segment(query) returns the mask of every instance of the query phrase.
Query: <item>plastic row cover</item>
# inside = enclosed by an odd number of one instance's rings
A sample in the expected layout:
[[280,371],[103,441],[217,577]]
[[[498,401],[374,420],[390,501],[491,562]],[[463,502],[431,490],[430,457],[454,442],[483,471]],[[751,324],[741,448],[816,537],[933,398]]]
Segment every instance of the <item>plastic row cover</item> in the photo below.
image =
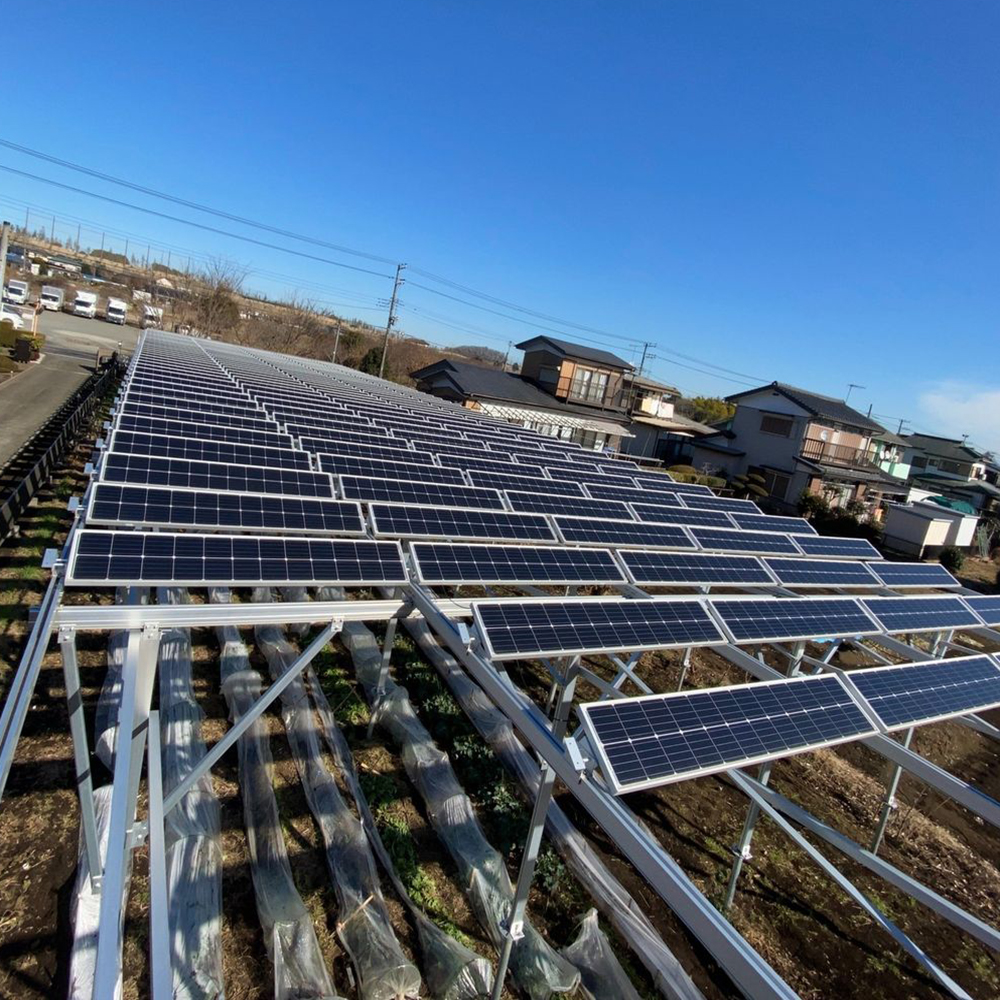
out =
[[[265,946],[274,965],[275,1000],[327,1000],[336,996],[309,914],[294,885],[271,779],[273,765],[266,728],[258,718],[238,740],[240,787],[257,909],[264,933]],[[222,649],[220,664],[223,692],[234,724],[251,708],[261,693],[261,677],[250,665],[247,649],[234,626],[223,626],[216,629]],[[221,587],[210,590],[212,603],[229,603],[229,592]]]
[[[322,834],[327,862],[339,903],[337,934],[355,968],[362,1000],[385,1000],[419,996],[421,981],[419,970],[407,959],[395,937],[381,891],[375,865],[361,824],[342,798],[334,778],[324,761],[315,719],[302,679],[296,676],[281,693],[282,715],[293,758],[310,808]],[[299,654],[286,640],[282,629],[272,625],[256,625],[255,638],[268,663],[272,680],[278,680],[295,662]],[[269,588],[256,588],[253,593],[254,603],[272,600]]]
[[606,937],[599,927],[597,910],[592,908],[581,921],[579,935],[573,943],[562,951],[563,955],[581,971],[582,989],[588,1000],[604,1000],[610,996],[619,1000],[640,1000],[639,995],[615,956]]
[[[546,831],[567,865],[590,894],[595,904],[617,930],[652,976],[657,987],[664,996],[678,1000],[704,1000],[703,995],[667,946],[629,892],[610,871],[597,853],[556,802],[551,802],[546,819]],[[455,658],[441,646],[429,625],[424,620],[404,619],[404,626],[439,673],[475,727],[504,765],[520,782],[530,796],[535,796],[540,776],[539,764],[516,736],[511,723],[463,669]]]
[[[213,1000],[224,995],[221,932],[222,859],[220,809],[209,774],[204,775],[166,816],[165,841],[174,1000]],[[201,736],[202,712],[193,696],[190,630],[168,629],[162,633],[159,652],[159,707],[163,785],[164,794],[168,794],[196,767],[207,751]],[[158,603],[187,604],[186,590],[158,588]]]
[[[383,725],[400,747],[405,771],[424,799],[430,821],[451,854],[467,884],[467,892],[477,917],[498,950],[503,942],[502,926],[513,906],[513,889],[503,858],[487,840],[479,824],[471,802],[458,781],[447,755],[437,748],[431,736],[415,714],[406,690],[387,677],[378,704],[374,705],[379,688],[382,654],[373,634],[362,623],[346,623],[340,637],[352,656],[358,680],[379,724]],[[554,993],[571,992],[579,986],[580,976],[576,969],[552,949],[530,922],[524,921],[524,935],[512,949],[510,971],[517,985],[534,1000],[544,1000]],[[340,600],[340,592],[332,588],[321,588],[318,592],[319,600]]]
[[313,669],[310,665],[306,670],[306,682],[317,709],[328,747],[356,803],[361,820],[377,858],[415,922],[424,960],[424,977],[435,1000],[472,1000],[490,995],[494,978],[490,963],[442,930],[414,903],[398,875],[380,835],[359,782],[350,749],[342,732],[336,725],[331,708]]

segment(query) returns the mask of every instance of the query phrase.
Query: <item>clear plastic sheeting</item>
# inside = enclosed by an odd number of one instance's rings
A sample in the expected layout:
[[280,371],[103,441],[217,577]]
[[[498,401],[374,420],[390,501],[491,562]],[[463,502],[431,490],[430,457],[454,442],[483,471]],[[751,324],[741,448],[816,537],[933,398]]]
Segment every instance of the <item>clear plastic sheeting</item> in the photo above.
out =
[[581,971],[582,991],[589,1000],[603,1000],[612,996],[617,1000],[640,1000],[640,997],[620,964],[599,924],[597,910],[592,908],[581,921],[578,937],[571,945],[563,949],[562,954]]
[[[210,775],[206,773],[165,817],[165,842],[173,997],[177,1000],[213,1000],[224,996],[221,929],[222,857],[220,809]],[[159,651],[159,706],[163,791],[168,795],[199,763],[207,751],[201,736],[202,712],[195,699],[193,686],[190,629],[168,629],[162,633]],[[158,588],[157,599],[160,604],[187,604],[187,590]]]
[[[336,994],[322,955],[310,916],[294,885],[271,779],[273,764],[266,727],[258,718],[238,740],[240,787],[257,909],[264,932],[265,946],[274,965],[274,995],[277,1000],[336,1000]],[[216,631],[222,650],[220,665],[223,692],[234,723],[250,710],[262,691],[260,674],[251,668],[247,649],[234,626],[221,626]],[[213,603],[229,603],[229,590],[213,587],[209,595]]]
[[[400,747],[405,770],[425,801],[430,822],[457,864],[475,914],[498,950],[504,941],[502,927],[512,908],[514,891],[502,856],[489,844],[479,824],[471,802],[458,781],[447,755],[436,747],[431,736],[415,714],[405,689],[386,677],[381,699],[373,707],[375,721],[387,730]],[[529,921],[524,922],[524,936],[514,944],[509,968],[516,984],[533,1000],[544,1000],[554,993],[573,992],[581,982],[578,971],[550,947]],[[353,658],[356,675],[370,704],[377,699],[383,654],[371,631],[361,623],[347,623],[339,636]],[[321,588],[318,593],[320,600],[340,600],[340,592],[332,588]]]
[[412,900],[397,873],[380,835],[359,782],[350,749],[345,738],[336,723],[330,706],[313,669],[310,665],[305,672],[305,680],[319,715],[327,745],[355,801],[363,825],[376,856],[415,923],[424,960],[424,977],[435,1000],[473,1000],[490,996],[494,979],[491,965],[488,961],[439,928]]
[[[589,893],[595,904],[623,938],[653,978],[660,993],[674,1000],[704,1000],[703,995],[662,939],[632,896],[610,871],[597,853],[556,802],[551,802],[546,817],[546,832],[567,865]],[[407,619],[402,623],[441,676],[470,720],[504,765],[521,783],[530,797],[534,798],[540,778],[540,769],[536,760],[517,738],[511,723],[464,670],[456,659],[441,646],[430,627],[423,620]]]
[[[95,729],[94,752],[98,758],[109,770],[113,770],[119,706],[122,686],[122,672],[128,640],[128,630],[116,630],[109,633],[107,652],[107,669],[95,711]],[[127,602],[146,604],[149,591],[145,588],[131,588],[119,587],[116,591],[116,603],[123,604]]]
[[[70,959],[68,998],[72,1000],[92,1000],[93,995],[97,958],[99,921],[101,898],[100,893],[93,890],[89,875],[89,864],[83,832],[81,828],[76,876],[72,900],[73,940]],[[106,785],[96,790],[94,796],[98,840],[102,867],[106,859],[111,805],[112,785]],[[124,922],[124,901],[128,896],[132,856],[130,851],[123,888],[123,904],[121,908],[119,933]],[[122,984],[119,976],[114,1000],[121,998]]]
[[[284,587],[279,590],[282,600],[288,602],[305,602],[309,600],[309,596],[308,589],[304,586],[296,586],[292,587]],[[310,628],[310,624],[303,622],[288,625],[287,630],[297,637],[301,637],[306,635]]]
[[[421,984],[420,971],[406,957],[395,936],[380,888],[376,867],[362,826],[342,797],[333,776],[325,764],[316,720],[301,676],[290,682],[281,694],[281,712],[293,758],[311,810],[322,835],[328,865],[339,903],[336,933],[356,970],[361,1000],[389,1000],[419,996]],[[267,660],[272,680],[278,680],[295,662],[299,652],[286,641],[283,630],[270,624],[255,626],[256,643]],[[253,593],[254,602],[269,602],[273,596],[268,588],[256,588]]]

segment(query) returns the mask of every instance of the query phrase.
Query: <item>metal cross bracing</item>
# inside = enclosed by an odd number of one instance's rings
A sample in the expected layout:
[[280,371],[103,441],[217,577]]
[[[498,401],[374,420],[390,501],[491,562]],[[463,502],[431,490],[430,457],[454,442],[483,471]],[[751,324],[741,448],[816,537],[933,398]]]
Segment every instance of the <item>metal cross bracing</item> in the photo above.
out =
[[[990,669],[1000,672],[1000,668],[987,657],[965,657],[974,660],[961,684],[950,683],[943,669],[959,659],[945,654],[919,674],[921,686],[913,692],[880,689],[874,702],[867,702],[851,679],[852,670],[842,675],[828,662],[841,644],[869,648],[861,637],[870,632],[902,658],[915,662],[928,659],[920,650],[884,633],[884,624],[855,597],[822,597],[796,596],[796,588],[808,587],[818,574],[830,589],[872,586],[862,574],[867,569],[884,596],[891,596],[889,573],[879,578],[877,563],[844,563],[844,559],[872,558],[852,546],[849,554],[827,553],[835,559],[813,559],[789,529],[775,533],[789,539],[793,550],[790,558],[740,554],[725,548],[715,552],[695,542],[698,528],[635,520],[632,509],[625,507],[628,517],[615,521],[589,520],[574,515],[572,508],[537,512],[463,510],[456,508],[417,508],[365,501],[372,536],[388,540],[413,539],[404,543],[403,577],[397,579],[383,575],[380,582],[393,592],[392,598],[319,603],[270,605],[237,604],[224,607],[210,605],[148,606],[81,606],[61,602],[68,575],[71,582],[81,538],[87,536],[88,503],[83,504],[67,548],[68,562],[58,563],[34,632],[12,686],[12,696],[5,705],[0,750],[0,778],[6,779],[20,726],[49,636],[58,633],[67,673],[67,692],[73,692],[74,636],[81,629],[126,628],[129,633],[125,696],[122,701],[120,731],[144,733],[150,710],[147,693],[155,666],[154,642],[159,628],[183,625],[194,627],[215,622],[316,622],[326,626],[302,657],[313,656],[344,620],[393,621],[404,615],[421,615],[437,637],[512,722],[526,744],[538,754],[546,769],[535,811],[529,843],[508,930],[510,941],[516,936],[518,915],[523,908],[548,796],[557,780],[563,783],[688,926],[742,991],[753,997],[791,997],[793,993],[699,891],[620,799],[586,739],[560,739],[562,722],[573,702],[573,671],[600,680],[590,661],[606,661],[615,676],[613,682],[602,680],[603,705],[629,705],[637,700],[623,696],[628,680],[649,691],[642,679],[637,650],[677,644],[688,663],[692,646],[702,642],[758,680],[775,681],[774,688],[792,682],[805,689],[817,685],[807,677],[791,682],[740,646],[747,643],[756,650],[763,642],[786,657],[791,675],[818,663],[831,672],[822,689],[846,692],[866,722],[855,733],[867,746],[995,825],[1000,825],[1000,805],[886,736],[888,729],[925,723],[947,715],[943,711],[918,718],[897,711],[893,722],[880,721],[873,705],[934,704],[935,696],[949,699],[951,716],[957,714],[980,732],[995,736],[988,724],[966,714],[982,703],[985,689],[992,690]],[[563,667],[549,657],[560,707],[554,724],[514,686],[508,674],[488,657],[493,641],[488,607],[505,608],[503,625],[510,626],[513,609],[528,606],[548,606],[558,613],[571,607],[602,605],[610,614],[607,623],[619,629],[611,641],[590,637],[576,648],[590,652],[573,653],[574,647],[525,647],[523,636],[514,646],[533,657],[548,652],[568,661]],[[120,754],[116,766],[110,849],[104,866],[99,873],[103,916],[98,944],[99,983],[112,989],[120,973],[120,947],[117,918],[123,874],[129,852],[146,837],[158,856],[163,817],[179,801],[177,789],[165,801],[157,785],[158,770],[152,759],[146,764],[151,798],[148,819],[141,822],[136,814],[136,792],[143,762],[143,737],[136,736],[129,754]],[[815,831],[852,858],[853,847],[793,804],[774,796],[764,785],[755,785],[731,767],[774,759],[774,750],[762,755],[717,761],[709,766],[746,793],[755,811],[765,811],[794,839],[800,836],[793,828],[781,826],[781,816],[789,814],[801,826],[805,815]],[[867,866],[994,948],[1000,943],[994,930],[879,859],[861,854]],[[538,586],[575,587],[584,580],[618,596],[581,598],[572,595],[482,599],[472,602],[439,592],[454,586],[483,583],[485,579],[539,595]],[[855,900],[954,995],[964,995],[937,966],[858,893]],[[164,361],[170,358],[169,345],[176,340],[188,341],[183,347],[215,355],[220,374],[238,353],[236,349],[163,335],[154,337],[144,336],[136,356],[141,361],[146,344],[155,342]],[[70,714],[78,765],[85,840],[91,840],[92,797],[87,782],[86,732],[77,740],[81,716]],[[999,615],[983,604],[979,614],[963,594],[948,600],[959,600],[978,637],[1000,644],[1000,635],[991,629]],[[649,597],[640,587],[661,584],[701,589],[721,585],[738,593],[723,595],[704,593],[683,597]],[[158,882],[158,857],[153,859],[152,942],[162,944],[163,891]],[[808,656],[801,635],[801,620],[818,620],[806,637],[827,644],[827,654],[820,661]],[[903,616],[906,635],[918,631],[920,624],[907,609],[909,602],[927,599],[896,598],[908,604],[873,605]],[[770,630],[733,631],[749,611],[751,622],[757,612],[770,614]],[[210,751],[197,774],[205,773],[239,734],[234,729]],[[801,846],[845,891],[857,893],[829,861]],[[900,586],[918,586],[921,571],[898,570]],[[966,653],[950,635],[937,643],[943,653]],[[787,751],[818,746],[817,742],[787,743],[776,752],[781,760]],[[702,693],[681,692],[670,696],[670,704],[688,704]],[[570,541],[574,531],[587,537],[574,540],[580,549],[564,548],[554,544],[560,536]],[[691,640],[687,645],[665,641],[665,634],[678,635],[678,624]],[[174,536],[198,544],[199,534],[208,539],[198,524],[190,527],[196,532]],[[255,708],[258,714],[280,693],[271,688]],[[738,592],[760,584],[769,594],[749,597]],[[759,703],[765,689],[756,684],[743,685]],[[185,578],[203,586],[210,578],[206,571]],[[558,617],[546,625],[557,638],[564,621]],[[593,615],[586,615],[574,628],[594,629]],[[162,544],[155,546],[154,558],[160,560],[157,571],[165,567]],[[927,581],[927,587],[953,587],[946,578]],[[469,550],[491,549],[488,564]],[[436,576],[427,574],[428,555],[434,554]],[[657,612],[656,619],[636,617],[646,607]],[[422,538],[442,542],[431,554]],[[105,483],[88,500],[95,509]],[[296,578],[317,584],[330,578],[314,576]],[[903,678],[888,666],[880,676]],[[380,574],[366,570],[370,583],[378,583]],[[745,846],[748,852],[753,824],[748,823]],[[187,420],[193,421],[197,401],[193,399]],[[636,630],[654,633],[647,643]],[[175,554],[169,558],[192,559],[188,553]],[[365,380],[365,385],[375,392],[379,384]],[[764,533],[756,523],[747,534]],[[598,539],[602,524],[606,529],[605,542]],[[125,414],[119,413],[116,426],[121,429]],[[132,533],[135,542],[143,538],[142,531]],[[661,616],[667,607],[673,608],[668,619]],[[621,626],[633,634],[622,639]],[[615,626],[620,610],[626,616]],[[649,692],[654,700],[665,697]],[[743,534],[733,527],[732,536]],[[938,628],[940,617],[931,621]]]

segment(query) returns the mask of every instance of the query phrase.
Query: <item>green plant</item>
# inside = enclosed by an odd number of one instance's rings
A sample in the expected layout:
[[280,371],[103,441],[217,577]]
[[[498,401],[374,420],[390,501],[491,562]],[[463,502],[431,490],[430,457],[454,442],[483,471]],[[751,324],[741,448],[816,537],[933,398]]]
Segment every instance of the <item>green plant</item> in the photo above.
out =
[[953,546],[947,546],[941,550],[939,557],[939,562],[950,572],[954,573],[960,571],[964,565],[965,557],[965,553]]
[[372,347],[362,358],[358,366],[359,371],[372,375],[378,375],[382,360],[382,351],[380,347]]
[[803,491],[798,500],[798,509],[800,514],[805,517],[814,517],[818,515],[828,515],[830,511],[830,505],[828,500],[824,495],[812,493],[808,491]]

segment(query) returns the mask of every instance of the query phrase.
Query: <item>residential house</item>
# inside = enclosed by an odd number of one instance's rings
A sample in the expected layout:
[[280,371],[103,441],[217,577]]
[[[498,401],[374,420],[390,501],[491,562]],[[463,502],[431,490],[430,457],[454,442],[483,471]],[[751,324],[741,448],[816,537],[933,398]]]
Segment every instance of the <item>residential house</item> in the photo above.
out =
[[638,459],[646,458],[662,461],[668,465],[689,463],[691,444],[699,438],[716,434],[718,430],[675,413],[675,400],[681,395],[676,388],[637,374],[626,375],[626,396],[630,420],[629,429],[633,436],[623,439],[621,452]]
[[851,501],[862,501],[874,511],[880,509],[885,498],[906,496],[907,483],[888,474],[873,459],[872,438],[883,439],[886,433],[880,425],[841,400],[778,382],[726,397],[737,406],[728,429],[692,444],[692,465],[708,468],[729,477],[753,472],[763,476],[772,506],[781,510],[794,508],[802,492],[825,495],[833,506],[842,506]]
[[873,433],[871,439],[871,460],[884,472],[895,479],[909,479],[915,449],[903,438],[888,431],[884,431],[880,433]]
[[419,389],[554,437],[572,441],[595,450],[617,450],[623,437],[629,436],[624,379],[633,366],[609,352],[540,336],[516,345],[525,352],[518,374],[447,358],[411,373]]
[[977,511],[990,514],[1000,509],[1000,487],[996,486],[992,457],[966,444],[964,440],[915,433],[904,437],[913,454],[910,475],[913,497],[941,496],[970,504]]

